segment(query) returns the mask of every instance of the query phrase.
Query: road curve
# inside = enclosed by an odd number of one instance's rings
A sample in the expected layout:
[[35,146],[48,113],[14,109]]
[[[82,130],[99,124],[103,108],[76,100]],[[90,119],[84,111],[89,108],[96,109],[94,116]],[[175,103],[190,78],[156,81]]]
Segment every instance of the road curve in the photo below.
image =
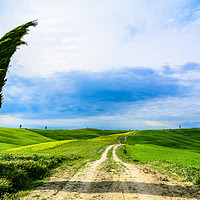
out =
[[[181,191],[181,187],[174,185],[170,182],[166,183],[157,179],[150,174],[144,172],[136,166],[131,164],[126,163],[122,161],[118,158],[116,154],[116,150],[121,144],[115,145],[111,145],[107,147],[99,160],[88,163],[87,165],[81,168],[71,177],[65,178],[65,174],[61,177],[55,177],[46,182],[43,186],[36,189],[29,195],[20,199],[26,200],[31,199],[42,199],[65,200],[63,199],[72,200],[72,199],[77,200],[81,199],[90,200],[94,199],[97,200],[132,200],[130,199],[139,200],[196,200],[196,198],[188,197],[182,197],[183,189]],[[112,155],[108,157],[108,153],[112,149]]]

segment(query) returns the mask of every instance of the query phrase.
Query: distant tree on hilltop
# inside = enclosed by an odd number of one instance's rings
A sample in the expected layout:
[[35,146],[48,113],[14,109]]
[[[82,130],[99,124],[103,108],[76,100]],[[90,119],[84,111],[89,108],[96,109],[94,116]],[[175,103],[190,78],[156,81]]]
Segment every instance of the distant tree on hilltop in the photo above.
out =
[[6,76],[12,55],[16,52],[18,46],[19,47],[21,45],[27,45],[27,43],[26,42],[22,40],[22,37],[27,34],[29,30],[28,27],[33,26],[35,27],[37,25],[37,21],[31,21],[27,23],[17,27],[4,35],[0,40],[0,107],[1,109],[3,96],[2,91],[3,87],[7,81]]

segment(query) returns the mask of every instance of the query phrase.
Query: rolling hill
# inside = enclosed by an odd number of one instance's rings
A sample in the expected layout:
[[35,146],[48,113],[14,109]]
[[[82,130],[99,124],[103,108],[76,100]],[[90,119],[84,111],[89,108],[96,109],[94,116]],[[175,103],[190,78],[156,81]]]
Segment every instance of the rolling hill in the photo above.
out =
[[127,132],[128,131],[120,130],[111,130],[89,129],[90,128],[82,129],[71,130],[63,129],[48,130],[36,129],[30,129],[8,128],[0,128],[0,151],[25,146],[43,143],[60,141],[65,140],[71,140],[78,139],[85,140],[107,135],[116,134]]

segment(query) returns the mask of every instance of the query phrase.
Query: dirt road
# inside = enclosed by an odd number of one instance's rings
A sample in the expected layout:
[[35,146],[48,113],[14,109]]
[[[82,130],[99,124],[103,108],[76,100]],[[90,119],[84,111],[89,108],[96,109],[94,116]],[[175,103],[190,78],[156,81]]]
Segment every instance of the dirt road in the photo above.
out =
[[42,186],[38,188],[29,195],[21,199],[51,199],[60,200],[65,199],[69,200],[74,199],[78,200],[79,199],[89,200],[94,199],[117,200],[127,200],[131,199],[140,200],[184,200],[182,199],[194,200],[198,199],[198,193],[194,198],[194,194],[182,186],[169,180],[164,176],[149,172],[145,167],[124,163],[116,155],[115,150],[120,145],[112,145],[107,147],[100,160],[92,162],[81,168],[71,177],[67,177],[67,175],[63,174],[61,176],[53,177]]

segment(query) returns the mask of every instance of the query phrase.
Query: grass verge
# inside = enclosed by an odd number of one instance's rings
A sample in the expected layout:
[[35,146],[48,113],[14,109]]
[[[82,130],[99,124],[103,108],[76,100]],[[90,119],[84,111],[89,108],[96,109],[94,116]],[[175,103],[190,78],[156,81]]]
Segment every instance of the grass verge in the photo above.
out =
[[117,151],[118,156],[125,162],[129,162],[142,164],[146,164],[154,168],[164,172],[170,175],[176,174],[179,178],[183,178],[183,180],[192,182],[195,184],[200,184],[200,146],[199,142],[200,138],[200,129],[183,129],[179,130],[150,130],[140,131],[135,135],[133,135],[127,138],[127,141],[124,142],[126,145],[120,147]]
[[[43,179],[51,174],[53,170],[64,163],[64,165],[73,167],[77,163],[81,162],[83,163],[88,161],[95,160],[100,158],[106,146],[108,145],[117,143],[121,139],[130,133],[121,133],[117,134],[107,135],[86,140],[66,140],[60,141],[48,142],[15,148],[5,151],[0,152],[0,199],[12,199],[16,198],[19,191],[23,191],[32,189],[40,184]],[[74,169],[72,169],[73,174]]]

